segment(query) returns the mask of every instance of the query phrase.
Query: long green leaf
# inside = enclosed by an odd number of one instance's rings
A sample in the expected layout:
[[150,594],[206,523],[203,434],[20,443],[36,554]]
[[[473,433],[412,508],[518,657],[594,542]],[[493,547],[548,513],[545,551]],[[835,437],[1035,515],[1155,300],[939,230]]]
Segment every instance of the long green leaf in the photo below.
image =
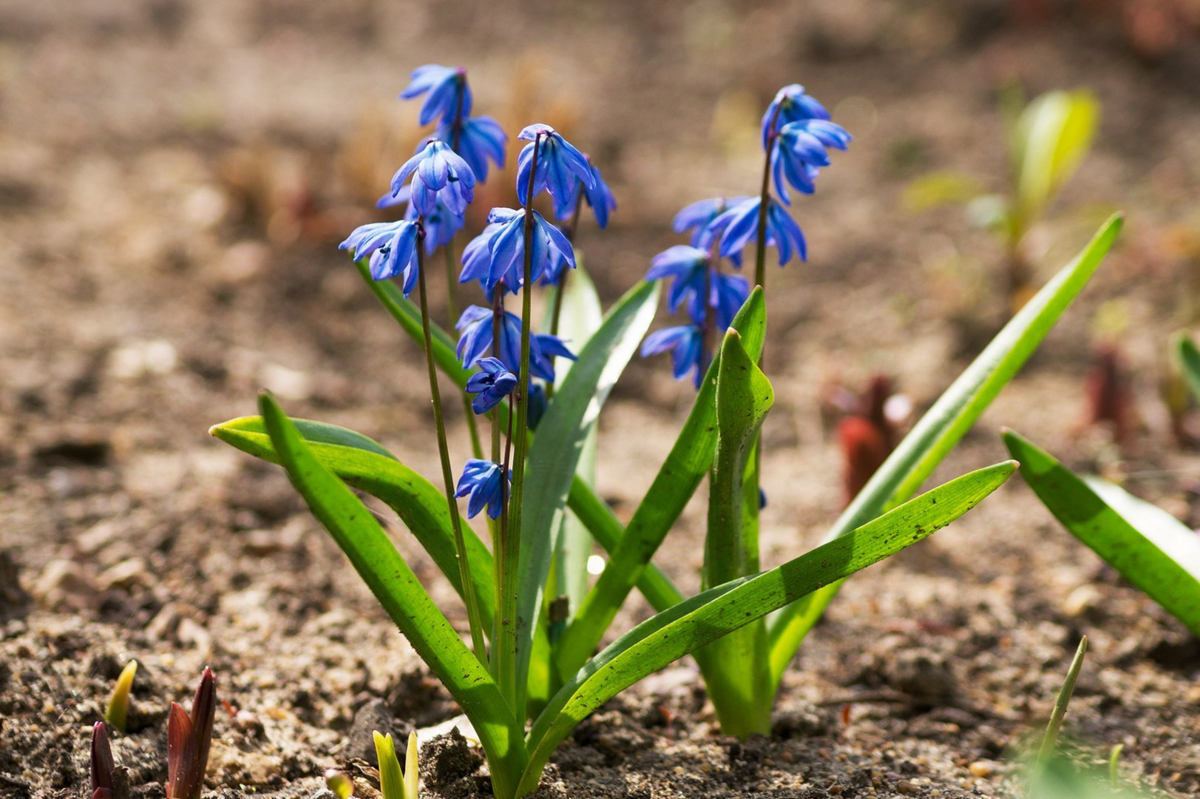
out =
[[1004,482],[1016,468],[1015,462],[1006,462],[967,474],[933,490],[850,533],[774,569],[711,589],[647,620],[606,648],[566,683],[535,722],[527,738],[531,760],[519,787],[522,794],[532,790],[550,754],[580,721],[605,702],[643,677],[788,603],[877,562],[922,539],[961,516]]
[[517,597],[516,636],[517,707],[524,707],[524,694],[533,639],[555,542],[552,533],[559,530],[585,438],[609,394],[653,320],[659,293],[657,284],[643,283],[631,289],[607,314],[603,323],[583,349],[541,420],[529,451],[523,502],[519,564],[521,593]]
[[395,750],[394,741],[391,733],[385,735],[375,730],[373,737],[375,747],[380,779],[380,791],[383,799],[407,799],[405,780]]
[[378,522],[358,498],[314,456],[294,425],[269,395],[260,396],[260,410],[273,445],[291,480],[316,517],[331,534],[369,588],[417,652],[459,704],[472,723],[488,756],[497,795],[507,795],[514,790],[510,780],[528,762],[519,724],[511,714],[494,681],[439,610],[385,534]]
[[[872,519],[890,507],[911,497],[1028,359],[1075,297],[1079,294],[1114,243],[1123,219],[1115,214],[1100,229],[1089,244],[1021,309],[974,361],[925,414],[837,520],[828,538],[840,536]],[[776,614],[769,621],[771,671],[776,688],[785,669],[806,636],[839,589],[835,584]]]
[[[349,484],[380,499],[393,509],[461,596],[462,588],[445,496],[421,475],[405,466],[388,451],[370,438],[338,426],[297,419],[292,420],[317,460]],[[273,463],[280,463],[280,458],[268,435],[262,417],[242,417],[212,427],[209,433],[242,451]],[[492,554],[469,527],[463,527],[469,565],[485,628],[489,633],[495,615]]]
[[[766,376],[745,351],[736,332],[730,330],[722,344],[716,391],[717,440],[710,489],[702,588],[710,588],[759,571],[756,546],[744,537],[743,480],[754,439],[774,401],[774,392]],[[764,625],[757,623],[744,626],[706,646],[707,657],[702,661],[707,689],[725,733],[743,738],[754,732],[769,732],[771,701],[766,659],[767,647]]]
[[[720,357],[709,367],[688,417],[672,449],[630,521],[617,548],[568,629],[557,652],[557,672],[564,681],[577,671],[592,653],[634,585],[640,580],[651,558],[712,465],[716,436],[716,380]],[[753,361],[761,354],[765,335],[765,307],[761,288],[755,287],[730,326],[741,335],[744,349]]]
[[1189,528],[1161,509],[1132,496],[1114,484],[1096,477],[1080,478],[1050,455],[1010,430],[1003,437],[1008,450],[1023,463],[1022,476],[1043,503],[1074,536],[1093,550],[1127,579],[1187,626],[1194,633],[1200,636],[1200,538]]
[[1184,380],[1196,401],[1200,401],[1200,350],[1188,335],[1180,335],[1177,340],[1177,353]]

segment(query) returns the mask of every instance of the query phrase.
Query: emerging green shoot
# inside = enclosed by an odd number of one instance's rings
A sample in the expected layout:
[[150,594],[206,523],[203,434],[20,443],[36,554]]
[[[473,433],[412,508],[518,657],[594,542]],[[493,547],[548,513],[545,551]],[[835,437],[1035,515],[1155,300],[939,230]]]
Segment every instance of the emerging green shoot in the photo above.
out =
[[126,729],[133,682],[138,668],[138,661],[130,660],[123,669],[118,678],[110,698],[105,716],[105,720],[117,730],[124,733]]
[[216,705],[215,678],[211,669],[206,667],[195,695],[190,713],[186,712],[178,703],[172,702],[169,709],[167,752],[168,770],[167,799],[199,799],[202,791],[211,742]]
[[1083,663],[1087,647],[1087,637],[1083,635],[1059,692],[1039,750],[1035,767],[1035,781],[1053,755],[1058,739]]
[[402,769],[397,756],[391,734],[384,735],[376,730],[373,734],[379,769],[382,799],[417,799],[419,778],[418,757],[418,740],[415,732],[411,732],[408,739],[405,765]]
[[1121,781],[1119,769],[1120,759],[1123,749],[1123,744],[1117,744],[1112,747],[1108,761],[1108,766],[1109,780],[1113,787],[1118,787]]
[[332,768],[327,770],[324,775],[327,789],[340,799],[349,799],[353,796],[354,790],[354,785],[352,780],[349,775],[342,771]]

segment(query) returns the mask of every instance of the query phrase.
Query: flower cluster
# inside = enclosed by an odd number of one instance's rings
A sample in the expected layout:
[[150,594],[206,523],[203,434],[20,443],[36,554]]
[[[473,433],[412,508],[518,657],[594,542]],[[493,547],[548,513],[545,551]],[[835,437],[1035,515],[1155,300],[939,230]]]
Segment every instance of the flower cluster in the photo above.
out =
[[[743,251],[752,241],[758,244],[756,279],[762,281],[762,252],[768,247],[776,248],[780,265],[786,265],[794,255],[807,260],[807,247],[803,232],[784,206],[791,204],[787,186],[812,194],[818,170],[830,164],[828,149],[846,150],[851,139],[850,133],[830,120],[829,112],[798,83],[781,88],[763,116],[762,131],[766,160],[762,196],[702,199],[683,208],[673,220],[675,233],[690,233],[690,245],[675,245],[654,258],[646,280],[669,278],[674,281],[668,293],[668,306],[672,313],[685,304],[691,323],[658,331],[648,336],[642,347],[643,356],[671,351],[675,378],[680,379],[691,373],[697,388],[711,355],[706,342],[719,340],[708,333],[724,331],[750,292],[747,279],[720,271],[722,258],[738,269],[742,266]],[[772,178],[779,198],[769,192]]]

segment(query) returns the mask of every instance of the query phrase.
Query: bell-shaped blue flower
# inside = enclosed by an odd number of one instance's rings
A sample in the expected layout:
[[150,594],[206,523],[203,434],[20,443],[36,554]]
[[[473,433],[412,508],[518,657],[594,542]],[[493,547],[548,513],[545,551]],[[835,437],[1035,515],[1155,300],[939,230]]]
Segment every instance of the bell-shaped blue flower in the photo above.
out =
[[555,212],[560,222],[571,218],[579,201],[579,194],[582,188],[584,199],[592,210],[598,225],[602,229],[606,227],[609,215],[617,206],[614,196],[598,170],[585,154],[594,180],[594,186],[588,187],[581,181],[575,179],[573,191],[563,200],[555,199]]
[[[720,254],[726,258],[738,253],[757,235],[758,220],[761,203],[760,198],[755,197],[729,209],[713,221],[710,226],[720,231]],[[766,242],[768,246],[777,246],[780,264],[785,265],[791,258],[794,250],[802,260],[806,260],[806,244],[800,227],[777,201],[771,198],[769,202],[766,224],[767,228]]]
[[820,168],[830,164],[827,147],[845,150],[853,137],[841,126],[826,120],[810,119],[787,124],[779,132],[777,145],[771,155],[771,164],[777,191],[785,204],[790,204],[787,183],[804,193],[813,193],[814,181]]
[[[551,127],[538,122],[523,129],[517,138],[531,142],[523,148],[518,158],[517,192],[520,204],[528,204],[530,169],[534,170],[532,193],[535,197],[544,189],[548,190],[559,205],[569,201],[576,179],[588,189],[595,189],[595,178],[586,157]],[[533,156],[535,149],[537,153],[536,169],[533,161]]]
[[483,414],[498,404],[515,389],[519,381],[517,375],[508,370],[501,361],[493,357],[486,357],[479,360],[478,365],[481,371],[470,376],[465,387],[466,391],[477,395],[472,402],[472,408],[476,414]]
[[[524,235],[525,209],[494,208],[488,217],[489,225],[468,247],[471,251],[464,250],[464,270],[460,279],[463,282],[478,279],[490,295],[500,282],[513,291],[522,286],[524,275],[525,240]],[[537,282],[548,270],[560,273],[563,267],[560,261],[574,268],[576,262],[572,245],[560,229],[546,221],[539,212],[533,211],[531,279]],[[487,243],[487,259],[483,258],[483,242]]]
[[465,117],[471,112],[472,97],[463,69],[432,64],[428,64],[417,68],[411,75],[411,82],[399,95],[399,99],[411,99],[424,94],[428,94],[420,109],[419,121],[421,125],[429,124],[436,117],[440,115],[443,122],[451,122],[456,116]]
[[762,138],[764,150],[766,149],[772,136],[784,126],[792,122],[809,119],[829,120],[830,115],[823,105],[805,91],[804,86],[797,84],[791,84],[780,89],[765,113],[762,122]]
[[[504,167],[507,137],[498,123],[488,115],[478,117],[465,117],[458,122],[458,138],[456,151],[467,163],[480,183],[486,182],[488,173],[488,160],[494,162],[498,168]],[[435,136],[441,141],[454,146],[455,126],[454,121],[446,121],[437,129]]]
[[647,281],[671,277],[674,281],[668,293],[668,309],[674,313],[681,304],[687,302],[689,315],[697,325],[706,324],[708,307],[714,308],[716,324],[722,329],[726,328],[749,294],[748,282],[740,276],[723,274],[712,268],[708,251],[685,245],[676,245],[656,256],[646,276]]
[[504,507],[504,499],[511,481],[511,469],[506,480],[502,476],[502,467],[494,462],[476,459],[471,459],[466,462],[463,473],[457,485],[455,496],[459,498],[469,495],[467,517],[474,518],[486,505],[488,517],[498,519]]
[[[464,310],[455,327],[461,333],[455,353],[464,368],[469,368],[493,353],[493,310],[473,305]],[[552,382],[554,378],[553,358],[559,357],[575,360],[576,356],[570,352],[559,338],[544,334],[532,334],[530,346],[530,376]],[[519,374],[522,323],[518,315],[506,311],[500,324],[499,361],[512,373]]]
[[440,198],[452,213],[462,214],[472,199],[476,178],[469,165],[445,143],[430,137],[418,150],[393,176],[391,186],[393,196],[398,196],[411,176],[411,202],[421,216],[433,213]]
[[676,233],[682,233],[691,230],[691,246],[707,249],[711,244],[712,239],[708,229],[711,222],[731,207],[745,201],[749,197],[719,197],[697,201],[686,206],[677,213],[673,221],[673,228]]
[[[446,246],[464,225],[463,215],[453,213],[445,204],[439,195],[434,211],[424,217],[425,236],[424,241],[426,254],[430,256],[439,246]],[[404,215],[405,220],[415,223],[420,215],[414,205],[409,202],[411,195],[410,186],[404,186],[395,198],[389,193],[382,196],[377,202],[377,208],[382,209],[402,204],[409,203]]]
[[643,343],[640,354],[644,357],[668,351],[672,352],[673,372],[676,379],[683,379],[689,372],[694,370],[693,381],[695,386],[699,387],[702,378],[703,342],[704,336],[702,328],[698,325],[685,325],[662,329],[650,334]]
[[734,317],[745,302],[749,295],[749,281],[744,277],[737,275],[718,273],[714,273],[710,288],[710,296],[709,303],[715,310],[715,318],[719,329],[723,330],[731,324]]
[[355,260],[369,257],[368,267],[374,280],[384,280],[400,275],[404,276],[402,287],[404,296],[408,297],[415,286],[419,275],[417,253],[418,228],[414,222],[402,221],[366,224],[357,228],[339,245],[339,249],[351,249]]

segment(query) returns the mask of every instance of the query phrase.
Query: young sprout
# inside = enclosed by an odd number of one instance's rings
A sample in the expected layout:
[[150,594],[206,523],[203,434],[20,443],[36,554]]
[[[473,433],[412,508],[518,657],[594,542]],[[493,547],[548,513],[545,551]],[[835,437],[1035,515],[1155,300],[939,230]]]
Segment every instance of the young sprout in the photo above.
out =
[[199,799],[202,790],[211,741],[216,704],[215,678],[210,668],[206,667],[204,671],[189,714],[177,703],[171,702],[168,720],[168,741],[167,748],[168,770],[167,799]]
[[1119,763],[1123,748],[1123,744],[1117,744],[1112,747],[1110,754],[1108,764],[1109,778],[1113,787],[1118,787],[1120,784]]
[[393,739],[390,734],[385,735],[375,730],[373,735],[379,766],[382,799],[417,799],[419,778],[417,737],[415,732],[410,733],[408,740],[405,765],[402,772],[396,753]]
[[130,660],[121,672],[113,689],[105,716],[105,720],[117,730],[122,733],[126,731],[132,684],[138,668],[138,661]]
[[1059,692],[1037,756],[1031,789],[1036,786],[1041,775],[1053,754],[1078,677],[1080,673],[1087,647],[1087,637],[1083,636]]
[[90,757],[90,773],[91,795],[92,799],[113,799],[114,793],[114,786],[113,773],[115,766],[113,757],[108,740],[105,723],[99,721],[94,724],[92,737]]
[[344,772],[334,768],[326,769],[325,776],[326,786],[329,791],[334,794],[340,799],[349,799],[353,796],[354,790],[353,780]]

